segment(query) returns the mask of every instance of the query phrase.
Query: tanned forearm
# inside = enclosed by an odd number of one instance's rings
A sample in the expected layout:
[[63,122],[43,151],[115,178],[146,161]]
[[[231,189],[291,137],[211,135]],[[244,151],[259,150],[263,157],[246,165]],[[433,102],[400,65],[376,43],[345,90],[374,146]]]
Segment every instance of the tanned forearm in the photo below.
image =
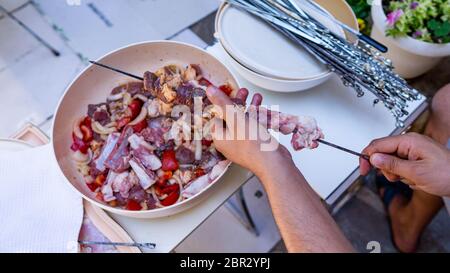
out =
[[289,252],[353,252],[354,250],[324,206],[320,198],[308,184],[303,176],[293,163],[291,159],[277,153],[272,153],[266,162],[270,162],[270,167],[261,168],[256,174],[262,182],[267,192],[274,216],[283,238]]

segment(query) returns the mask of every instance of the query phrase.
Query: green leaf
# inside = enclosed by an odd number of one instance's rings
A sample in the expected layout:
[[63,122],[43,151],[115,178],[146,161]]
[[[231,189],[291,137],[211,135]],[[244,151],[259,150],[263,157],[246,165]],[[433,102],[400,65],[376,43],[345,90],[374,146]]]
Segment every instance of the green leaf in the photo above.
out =
[[440,26],[440,27],[434,30],[435,35],[438,37],[444,37],[448,35],[449,35],[450,31],[450,23],[448,22],[443,22]]
[[433,19],[429,21],[428,21],[427,25],[431,30],[435,30],[439,28],[441,24],[437,21],[438,20]]

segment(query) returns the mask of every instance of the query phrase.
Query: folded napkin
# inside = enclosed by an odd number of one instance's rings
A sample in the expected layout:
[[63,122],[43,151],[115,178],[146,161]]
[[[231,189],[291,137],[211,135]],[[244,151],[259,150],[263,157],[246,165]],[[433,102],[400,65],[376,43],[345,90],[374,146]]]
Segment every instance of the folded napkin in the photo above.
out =
[[73,248],[77,242],[83,218],[83,210],[82,199],[65,182],[53,158],[51,145],[47,145],[36,148],[28,149],[23,151],[9,152],[0,151],[0,216],[1,220],[0,235],[0,252],[73,252]]

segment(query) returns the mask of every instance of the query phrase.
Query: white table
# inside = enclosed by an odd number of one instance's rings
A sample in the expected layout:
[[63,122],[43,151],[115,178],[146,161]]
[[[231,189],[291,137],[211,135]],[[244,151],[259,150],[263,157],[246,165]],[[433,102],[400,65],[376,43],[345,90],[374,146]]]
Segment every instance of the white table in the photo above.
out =
[[[401,133],[404,129],[396,128],[394,120],[390,113],[380,104],[373,108],[372,103],[374,96],[368,92],[363,98],[357,98],[353,90],[343,86],[338,77],[334,77],[325,83],[308,91],[295,93],[275,93],[255,87],[235,73],[241,86],[248,88],[251,93],[258,92],[263,93],[265,105],[278,105],[280,110],[284,112],[299,115],[304,114],[314,116],[323,130],[327,140],[359,152],[372,140],[381,137]],[[149,220],[138,220],[115,215],[111,215],[130,235],[135,241],[146,242],[155,242],[158,247],[153,252],[170,252],[200,225],[253,175],[239,166],[233,166],[226,175],[222,178],[209,199],[189,211],[169,217]],[[307,180],[320,196],[331,206],[335,205],[359,176],[358,167],[358,158],[323,145],[316,150],[308,151],[294,152],[289,144],[290,138],[282,135],[280,142],[290,149],[297,167],[301,170]],[[425,99],[411,103],[409,110],[410,115],[405,122],[408,127],[427,106]],[[225,53],[219,44],[207,49],[231,68],[229,57]]]

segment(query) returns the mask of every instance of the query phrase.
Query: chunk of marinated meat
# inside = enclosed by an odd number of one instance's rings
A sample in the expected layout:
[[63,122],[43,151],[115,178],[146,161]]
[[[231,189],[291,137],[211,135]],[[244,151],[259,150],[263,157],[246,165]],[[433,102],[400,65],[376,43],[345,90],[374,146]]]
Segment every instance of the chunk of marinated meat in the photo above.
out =
[[186,198],[190,198],[196,195],[197,194],[209,185],[210,182],[209,175],[207,174],[200,177],[199,177],[190,183],[182,192],[182,196]]
[[170,129],[172,125],[172,119],[163,117],[159,117],[157,118],[151,119],[148,123],[148,127],[143,130],[140,134],[144,139],[146,141],[158,147],[161,147],[164,143],[165,142],[164,138],[164,134],[166,134]]
[[206,172],[209,172],[220,160],[217,156],[208,151],[205,151],[202,153],[202,157],[199,163],[200,167]]
[[105,163],[105,162],[109,156],[110,156],[119,140],[121,134],[117,133],[113,133],[108,136],[108,137],[105,144],[104,144],[101,152],[98,158],[94,159],[95,166],[98,171],[104,172],[106,168]]
[[206,96],[206,91],[203,89],[195,86],[189,83],[183,83],[183,84],[179,86],[176,90],[177,96],[174,103],[177,105],[184,105],[188,106],[192,108],[194,103],[194,98],[196,97],[200,97],[205,104],[206,101],[210,102],[209,101]]
[[177,94],[168,84],[164,84],[162,89],[158,96],[163,102],[167,103],[171,103],[176,99],[177,95]]
[[103,171],[98,170],[96,166],[96,162],[93,160],[88,164],[89,168],[89,174],[92,178],[96,178],[99,175],[105,172]]
[[107,104],[105,103],[102,103],[98,104],[89,104],[88,106],[88,110],[87,114],[92,120],[94,117],[94,113],[102,109],[107,110]]
[[176,91],[177,95],[176,99],[175,104],[180,105],[184,105],[191,106],[193,102],[192,97],[193,99],[194,88],[195,87],[190,84],[183,84],[179,86],[178,87]]
[[160,83],[159,79],[154,73],[147,71],[145,71],[143,79],[144,77],[143,85],[145,90],[150,93],[153,97],[157,97],[158,93],[158,91],[160,88]]
[[133,200],[139,203],[145,202],[146,203],[148,208],[151,209],[156,208],[156,202],[153,198],[151,194],[148,193],[138,185],[136,185],[130,189],[128,198],[129,200]]
[[141,137],[134,134],[129,139],[131,146],[132,150],[131,155],[136,159],[146,168],[153,170],[157,170],[161,168],[162,164],[160,160],[157,156],[153,154],[154,147],[148,143]]
[[124,184],[126,184],[127,179],[129,175],[129,172],[121,172],[123,173],[118,173],[114,178],[111,183],[111,185],[113,192],[118,192],[120,191],[120,187]]
[[126,88],[127,92],[132,96],[134,96],[138,94],[143,94],[143,95],[147,94],[145,93],[150,94],[149,92],[145,92],[144,86],[143,82],[129,82],[128,84],[127,82]]
[[291,143],[295,151],[296,150],[300,150],[304,148],[312,149],[317,148],[319,144],[318,144],[317,140],[325,137],[320,128],[318,128],[315,119],[308,117],[299,117],[299,121],[296,128],[293,136],[292,137]]
[[182,145],[177,149],[176,148],[175,154],[176,158],[180,164],[190,164],[194,163],[195,159],[195,155],[193,151],[189,149]]
[[176,74],[165,82],[165,84],[171,88],[176,90],[179,85],[182,84],[183,80],[182,81],[181,75],[177,74]]
[[139,181],[137,177],[134,172],[123,172],[116,176],[112,183],[112,186],[113,192],[118,193],[116,192],[120,193],[121,197],[126,198],[128,198],[130,189],[135,185],[139,185]]
[[315,119],[307,116],[296,116],[266,109],[268,108],[260,107],[250,106],[248,110],[249,116],[258,120],[259,123],[267,128],[280,132],[286,135],[293,134],[291,142],[292,145],[295,150],[299,150],[305,148],[313,149],[319,146],[317,140],[324,137],[322,130],[319,128]]
[[149,100],[148,103],[147,109],[148,115],[150,118],[155,118],[161,115],[162,112],[161,105],[157,99],[151,99],[153,100]]
[[118,175],[118,173],[111,171],[109,171],[106,180],[101,189],[101,191],[103,195],[103,199],[105,202],[109,202],[114,200],[117,198],[114,196],[114,192],[112,188],[113,181],[115,180]]
[[98,122],[103,126],[111,122],[111,118],[109,113],[107,110],[101,109],[96,111],[95,111],[92,116],[92,118],[93,120]]
[[157,176],[154,172],[150,170],[145,168],[139,161],[134,158],[132,158],[129,162],[130,165],[133,170],[136,174],[136,175],[139,179],[139,183],[140,185],[143,189],[147,189],[151,187],[157,180]]
[[106,160],[105,162],[105,166],[110,169],[117,172],[123,172],[129,168],[130,152],[129,154],[128,143],[129,145],[128,139],[133,133],[132,127],[126,127],[122,132],[113,150]]
[[194,65],[189,65],[186,69],[183,74],[183,79],[184,81],[188,81],[195,80],[200,73],[198,73],[197,68],[199,71],[199,67]]

